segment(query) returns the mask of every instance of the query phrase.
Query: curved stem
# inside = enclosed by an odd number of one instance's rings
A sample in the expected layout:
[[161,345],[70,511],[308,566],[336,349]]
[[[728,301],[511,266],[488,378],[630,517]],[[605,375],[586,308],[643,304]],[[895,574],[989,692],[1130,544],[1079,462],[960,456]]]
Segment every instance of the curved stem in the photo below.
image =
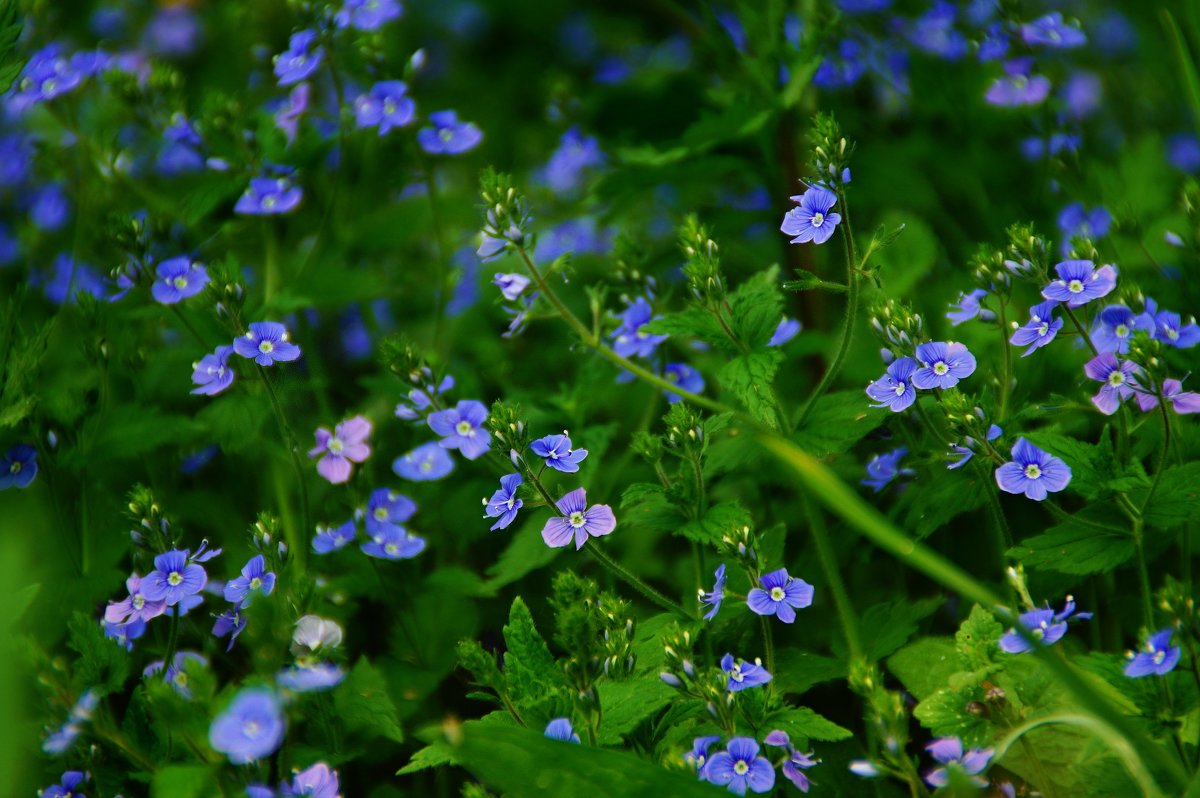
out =
[[163,664],[163,671],[164,675],[168,673],[173,665],[178,643],[178,637],[180,621],[179,608],[177,604],[171,611],[171,621],[166,652]]
[[846,312],[840,344],[834,358],[817,386],[806,401],[795,424],[797,428],[801,427],[811,414],[819,398],[825,393],[836,378],[843,366],[852,341],[859,300],[859,284],[858,267],[848,206],[841,188],[837,191],[842,207],[844,228],[842,233],[847,274],[847,301]]
[[1154,631],[1153,618],[1152,593],[1144,547],[1144,533],[1143,521],[1137,517],[1133,522],[1133,532],[1138,570],[1139,586],[1144,623],[1148,632]]

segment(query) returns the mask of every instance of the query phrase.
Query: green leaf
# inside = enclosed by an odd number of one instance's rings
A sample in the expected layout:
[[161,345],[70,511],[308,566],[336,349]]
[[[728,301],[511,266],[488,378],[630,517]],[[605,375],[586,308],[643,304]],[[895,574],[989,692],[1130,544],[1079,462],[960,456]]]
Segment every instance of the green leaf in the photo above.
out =
[[455,765],[460,764],[455,756],[454,749],[446,742],[438,741],[417,751],[405,766],[396,772],[396,775],[405,775],[448,764]]
[[935,468],[923,471],[897,503],[897,510],[903,513],[903,526],[911,531],[918,539],[923,539],[964,513],[976,510],[984,506],[987,500],[987,491],[995,489],[988,476],[983,476],[974,466],[962,469],[950,470],[943,468]]
[[886,250],[881,251],[877,247],[872,260],[884,273],[888,296],[909,296],[914,294],[918,285],[929,274],[937,260],[939,250],[938,239],[931,227],[921,218],[913,216],[911,211],[892,210],[883,214],[879,221],[883,229],[903,228],[904,234],[889,241]]
[[835,658],[813,654],[793,648],[781,648],[776,652],[773,684],[777,690],[786,693],[801,695],[817,684],[841,679],[846,677],[846,667],[843,662]]
[[965,670],[976,671],[987,669],[992,665],[999,641],[1004,632],[1004,628],[989,612],[978,605],[973,605],[969,616],[962,624],[955,637],[955,644]]
[[216,774],[205,765],[169,765],[155,771],[151,785],[151,797],[156,798],[208,798],[215,783]]
[[537,628],[525,602],[519,596],[514,599],[510,611],[509,622],[503,629],[507,650],[504,654],[504,672],[511,699],[521,710],[526,722],[547,721],[549,717],[542,717],[550,712],[549,705],[555,702],[557,695],[565,686],[562,671]]
[[734,346],[714,316],[706,310],[693,304],[678,312],[666,314],[647,323],[643,329],[650,334],[667,335],[683,338],[695,338],[723,351],[732,352]]
[[0,0],[0,94],[8,92],[24,65],[17,52],[17,47],[23,26],[23,19],[20,13],[19,0]]
[[796,269],[798,279],[786,281],[781,285],[783,289],[792,291],[825,290],[835,292],[846,292],[848,287],[844,284],[826,281],[803,269]]
[[766,351],[753,352],[738,356],[723,366],[718,375],[721,385],[738,398],[754,418],[773,428],[779,424],[776,415],[777,401],[772,383],[784,356],[778,349],[773,348]]
[[540,730],[490,727],[472,720],[463,725],[463,740],[456,752],[463,766],[490,788],[515,798],[562,798],[567,795],[594,798],[716,798],[729,795],[726,790],[696,779],[694,775],[667,769],[627,753],[578,745],[545,737]]
[[796,444],[817,458],[846,452],[860,440],[887,420],[887,414],[870,408],[865,395],[860,390],[847,390],[826,394],[818,399],[804,427],[797,430],[792,438]]
[[609,679],[601,680],[596,687],[602,713],[602,722],[599,742],[604,745],[617,745],[644,720],[662,709],[676,697],[675,691],[662,682],[656,673],[644,675],[640,678],[615,681]]
[[991,742],[994,733],[985,718],[971,712],[968,705],[979,698],[975,695],[950,689],[943,689],[935,692],[918,704],[913,713],[916,718],[937,737],[958,737],[963,740],[964,745],[975,746],[985,745]]
[[[1143,515],[1146,526],[1168,529],[1196,519],[1197,505],[1200,500],[1200,462],[1192,462],[1183,465],[1171,467],[1164,471],[1150,503]],[[1130,497],[1137,506],[1143,504],[1148,493],[1148,489],[1131,492]]]
[[1076,521],[1067,521],[1050,528],[1044,533],[1023,540],[1009,551],[1009,555],[1022,562],[1026,567],[1076,575],[1110,572],[1131,558],[1136,550],[1131,535],[1108,531]]
[[904,600],[873,605],[863,615],[860,622],[860,632],[863,640],[868,641],[867,656],[873,661],[882,659],[898,649],[918,630],[919,622],[935,612],[944,602],[943,598],[935,597],[916,601]]
[[700,519],[689,521],[677,528],[676,534],[701,543],[715,545],[726,535],[752,523],[752,515],[736,501],[726,501],[710,507]]
[[753,349],[764,347],[773,335],[783,315],[783,298],[778,287],[778,267],[773,267],[758,273],[744,282],[728,297],[730,305],[731,326],[737,337]]
[[336,688],[333,695],[335,709],[346,728],[370,736],[383,736],[395,742],[402,742],[404,738],[397,716],[396,709],[388,690],[384,676],[365,658],[360,658],[343,683]]
[[493,592],[552,562],[558,550],[546,546],[540,535],[540,529],[544,521],[536,519],[530,519],[521,525],[497,560],[487,570],[488,580],[484,586],[489,592]]
[[923,700],[938,690],[948,688],[949,677],[961,669],[960,659],[954,638],[944,637],[927,637],[918,640],[894,653],[887,661],[888,668],[917,699]]
[[84,614],[76,612],[68,625],[69,634],[68,645],[81,656],[76,666],[76,676],[82,683],[102,697],[121,690],[130,675],[130,655],[113,640],[105,637],[99,624]]
[[763,727],[783,729],[793,741],[803,738],[822,741],[837,741],[851,738],[853,733],[806,707],[796,707],[770,716]]

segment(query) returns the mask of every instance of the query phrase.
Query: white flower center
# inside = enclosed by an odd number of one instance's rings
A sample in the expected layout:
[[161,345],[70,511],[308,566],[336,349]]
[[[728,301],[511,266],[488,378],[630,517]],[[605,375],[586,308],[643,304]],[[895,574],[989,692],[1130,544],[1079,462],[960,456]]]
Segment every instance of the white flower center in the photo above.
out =
[[825,219],[824,213],[819,212],[815,212],[812,217],[811,223],[813,227],[820,227],[823,223]]
[[183,577],[181,573],[177,571],[173,571],[168,574],[167,581],[170,586],[179,586],[183,581]]
[[393,556],[397,554],[399,550],[398,545],[394,543],[390,543],[385,545],[384,549],[386,553]]
[[261,589],[263,583],[261,578],[255,577],[250,580],[249,587],[252,590],[257,590]]
[[895,387],[894,391],[897,396],[903,395],[905,391],[907,386],[904,382],[898,382]]
[[259,723],[254,720],[248,720],[243,725],[243,733],[245,737],[252,740],[256,739],[260,735],[262,730]]
[[426,460],[421,463],[419,467],[422,472],[427,472],[431,471],[434,463],[430,460]]
[[276,198],[269,195],[262,198],[261,204],[264,209],[270,209],[274,207],[276,203]]
[[330,453],[339,454],[344,450],[345,446],[344,442],[340,440],[341,439],[333,435],[330,439],[327,445],[327,448]]
[[1113,329],[1117,337],[1124,338],[1129,335],[1129,328],[1123,324],[1119,324]]
[[575,511],[570,514],[568,521],[571,526],[578,529],[584,526],[586,522],[583,511]]
[[1123,372],[1118,370],[1112,372],[1109,376],[1107,381],[1109,385],[1116,387],[1124,383],[1125,379]]
[[262,353],[268,354],[274,351],[274,345],[271,341],[267,340],[264,340],[259,343],[258,350]]
[[469,436],[473,434],[473,429],[471,423],[465,420],[461,420],[455,427],[456,433],[461,436]]
[[1153,659],[1154,665],[1161,665],[1165,661],[1166,653],[1163,649],[1159,651],[1155,652]]
[[390,115],[394,114],[397,110],[397,106],[395,100],[389,99],[384,102],[383,106],[385,114]]
[[1179,336],[1179,331],[1173,328],[1167,330],[1166,334],[1168,338],[1172,340],[1176,340]]
[[176,277],[171,281],[175,288],[182,290],[187,287],[188,283],[186,276],[180,276]]
[[1082,281],[1074,279],[1067,283],[1068,290],[1072,293],[1081,293],[1084,288]]
[[772,600],[777,602],[782,601],[785,597],[785,592],[783,588],[776,586],[769,591],[769,595]]
[[740,683],[744,680],[744,676],[741,671],[740,665],[734,665],[730,672],[730,678],[739,683]]
[[749,769],[749,764],[744,760],[738,760],[734,765],[733,769],[736,774],[740,776],[745,775]]
[[1038,337],[1044,337],[1048,333],[1050,325],[1046,322],[1042,322],[1038,328]]
[[387,521],[389,516],[388,511],[386,507],[379,507],[375,509],[373,514],[376,520],[381,521]]
[[132,597],[132,605],[135,609],[139,610],[143,610],[145,603],[145,599],[140,593]]
[[19,473],[22,469],[22,464],[18,461],[14,461],[11,465],[9,469],[11,474],[15,474]]
[[939,361],[933,364],[932,368],[935,374],[939,376],[945,375],[949,369],[947,364],[943,361]]
[[1036,479],[1040,478],[1042,472],[1039,466],[1035,463],[1031,463],[1025,467],[1024,472],[1025,476],[1030,479]]

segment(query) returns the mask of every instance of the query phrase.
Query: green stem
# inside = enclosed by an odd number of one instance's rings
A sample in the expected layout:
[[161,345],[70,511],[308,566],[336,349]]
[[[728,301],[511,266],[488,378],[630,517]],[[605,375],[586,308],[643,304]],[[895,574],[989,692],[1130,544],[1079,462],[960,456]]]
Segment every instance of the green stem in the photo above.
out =
[[180,621],[179,608],[177,604],[171,611],[171,621],[166,652],[164,659],[163,671],[164,675],[169,671],[173,664],[178,644],[178,637]]
[[997,560],[1001,575],[1007,566],[1007,551],[1013,547],[1013,540],[1004,515],[994,484],[987,484],[992,482],[988,467],[981,462],[977,465],[977,472],[985,484],[984,491],[987,497],[989,513],[992,522],[990,526],[993,533],[993,542],[997,550]]
[[1144,527],[1141,519],[1137,518],[1133,520],[1133,532],[1138,570],[1139,586],[1144,622],[1149,633],[1154,630],[1153,619],[1152,594],[1144,548]]
[[796,422],[795,427],[802,427],[815,408],[816,403],[821,396],[825,394],[842,369],[852,341],[859,302],[859,279],[853,235],[848,208],[841,188],[837,190],[838,198],[842,205],[843,225],[842,234],[847,274],[847,298],[846,312],[840,344],[834,358],[817,386],[806,401]]
[[813,507],[807,492],[800,492],[802,510],[805,517],[809,520],[811,536],[816,548],[823,574],[830,588],[852,661],[864,658],[864,649],[859,630],[857,617],[844,584],[826,527],[820,510]]
[[775,674],[775,663],[773,633],[768,616],[762,615],[759,617],[763,638],[765,666],[768,673]]
[[422,169],[427,190],[437,252],[435,276],[435,312],[434,349],[443,354],[443,339],[446,315],[446,300],[448,273],[448,250],[446,246],[435,177],[433,172],[426,160],[422,157]]
[[695,615],[690,613],[681,606],[656,590],[626,569],[606,554],[602,548],[594,543],[585,549],[594,559],[607,568],[619,579],[625,582],[641,593],[648,599],[669,611],[677,613],[681,616],[694,621]]
[[268,304],[279,286],[280,278],[277,235],[270,219],[263,219],[265,250],[264,256],[265,266],[264,303]]
[[267,392],[285,448],[289,453],[296,475],[297,484],[300,492],[303,526],[298,532],[292,525],[285,525],[285,533],[290,551],[301,572],[305,571],[307,556],[307,542],[305,538],[312,530],[309,496],[304,465],[299,455],[297,439],[288,423],[277,394],[264,367],[255,364],[256,369]]
[[1166,468],[1167,461],[1171,444],[1171,422],[1167,407],[1167,402],[1160,387],[1157,391],[1158,405],[1163,425],[1164,438],[1161,452],[1150,488],[1138,514],[1144,514],[1156,491]]
[[1002,422],[1006,421],[1008,404],[1010,396],[1012,379],[1011,346],[1009,339],[1009,331],[1006,316],[1006,310],[1007,300],[1002,300],[998,310],[998,317],[1002,341],[1003,361],[1002,383],[1000,387],[1000,394],[997,412],[997,421]]

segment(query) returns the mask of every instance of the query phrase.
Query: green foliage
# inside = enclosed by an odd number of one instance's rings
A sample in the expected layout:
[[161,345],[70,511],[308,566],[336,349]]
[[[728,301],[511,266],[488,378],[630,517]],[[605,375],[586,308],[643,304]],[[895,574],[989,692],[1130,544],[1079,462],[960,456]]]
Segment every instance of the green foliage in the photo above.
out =
[[818,399],[804,426],[796,430],[793,439],[799,446],[814,456],[822,457],[844,453],[886,421],[886,416],[870,408],[864,394],[857,389],[829,393]]
[[0,93],[6,93],[21,71],[23,64],[17,53],[17,46],[23,26],[19,0],[0,0]]
[[114,641],[105,637],[98,623],[81,613],[75,613],[69,625],[68,645],[80,656],[75,666],[77,678],[82,688],[93,689],[100,697],[120,691],[128,680],[131,668],[128,654]]
[[[1024,539],[1009,554],[1030,568],[1051,570],[1069,574],[1107,573],[1129,560],[1134,555],[1134,542],[1132,536],[1126,533],[1102,528],[1084,522],[1072,520],[1051,527],[1045,533]],[[1106,513],[1090,513],[1104,517],[1112,518]]]
[[734,358],[721,368],[718,376],[722,386],[735,395],[752,417],[770,427],[778,427],[777,411],[778,401],[773,385],[774,378],[783,360],[783,355],[777,348],[764,351],[751,352]]
[[395,706],[390,695],[387,683],[383,675],[365,658],[360,658],[343,682],[333,692],[334,702],[338,715],[347,730],[368,737],[380,736],[395,742],[403,742],[404,735],[399,723]]

